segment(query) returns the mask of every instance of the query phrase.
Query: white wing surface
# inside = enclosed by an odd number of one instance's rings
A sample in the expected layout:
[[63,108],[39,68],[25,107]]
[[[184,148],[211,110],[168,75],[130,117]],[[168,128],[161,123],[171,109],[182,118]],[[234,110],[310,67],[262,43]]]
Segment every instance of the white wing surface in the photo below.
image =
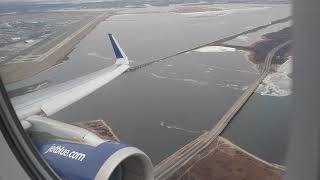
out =
[[113,65],[95,72],[57,85],[31,93],[16,97],[12,98],[12,103],[20,120],[22,120],[32,115],[43,114],[49,116],[59,111],[85,97],[111,81],[126,71],[129,67],[128,59],[112,35],[113,34],[108,34],[116,56],[116,63]]

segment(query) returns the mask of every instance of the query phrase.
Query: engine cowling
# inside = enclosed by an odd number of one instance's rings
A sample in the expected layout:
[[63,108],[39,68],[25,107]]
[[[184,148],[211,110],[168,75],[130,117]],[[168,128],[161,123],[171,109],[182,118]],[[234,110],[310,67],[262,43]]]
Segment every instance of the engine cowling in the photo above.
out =
[[107,141],[95,147],[93,146],[60,140],[49,140],[37,139],[33,141],[40,153],[47,162],[57,174],[59,176],[63,179],[88,180],[108,180],[106,179],[115,180],[153,180],[153,167],[150,158],[144,153],[137,148],[116,142],[111,141]]

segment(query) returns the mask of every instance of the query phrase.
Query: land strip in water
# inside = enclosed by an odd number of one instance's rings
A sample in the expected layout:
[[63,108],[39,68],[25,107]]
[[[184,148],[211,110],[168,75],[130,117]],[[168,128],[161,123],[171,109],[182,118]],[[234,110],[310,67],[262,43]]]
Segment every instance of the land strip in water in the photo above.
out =
[[[271,180],[280,180],[285,171],[285,168],[281,166],[267,162],[247,152],[224,138],[219,136],[217,139],[210,144],[202,151],[196,156],[187,163],[168,178],[168,180],[210,180],[215,179],[242,180],[246,179],[247,180]],[[188,145],[192,146],[193,141]],[[187,146],[185,148],[189,147]]]
[[[255,156],[235,145],[225,138],[219,136],[218,138],[191,160],[169,177],[168,180],[203,180],[220,179],[237,180],[239,179],[254,180],[258,179],[263,180],[280,180],[285,171],[285,167],[267,162]],[[113,132],[112,128],[107,125],[104,120],[97,120],[93,121],[88,121],[74,124],[92,132],[102,138],[108,140],[112,140],[118,142],[120,141],[117,135]],[[195,144],[200,139],[198,138],[185,146],[173,154],[172,156],[182,153]],[[206,134],[200,135],[205,137]],[[165,161],[161,162],[165,164]]]

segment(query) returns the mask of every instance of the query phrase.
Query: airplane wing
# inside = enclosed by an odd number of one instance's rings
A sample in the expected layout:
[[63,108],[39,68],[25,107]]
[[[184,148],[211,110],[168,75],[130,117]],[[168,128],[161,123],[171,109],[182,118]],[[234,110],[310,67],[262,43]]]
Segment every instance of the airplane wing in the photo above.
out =
[[[103,139],[95,133],[80,127],[55,120],[45,117],[55,113],[88,95],[109,82],[126,71],[129,67],[128,58],[110,33],[109,37],[117,59],[115,64],[111,66],[81,77],[44,89],[28,94],[12,98],[12,103],[24,129],[31,133],[35,133],[31,140],[32,140],[35,146],[42,157],[61,179],[142,179],[153,180],[153,167],[150,158],[144,153],[138,149],[116,141]],[[39,135],[45,133],[45,136]],[[48,139],[47,135],[51,136]]]
[[11,100],[16,112],[19,119],[23,120],[30,116],[39,114],[43,114],[49,116],[59,111],[72,104],[95,91],[123,73],[129,68],[129,62],[127,57],[115,39],[112,34],[108,34],[116,57],[116,63],[113,65],[95,72],[66,82],[31,93],[12,98]]

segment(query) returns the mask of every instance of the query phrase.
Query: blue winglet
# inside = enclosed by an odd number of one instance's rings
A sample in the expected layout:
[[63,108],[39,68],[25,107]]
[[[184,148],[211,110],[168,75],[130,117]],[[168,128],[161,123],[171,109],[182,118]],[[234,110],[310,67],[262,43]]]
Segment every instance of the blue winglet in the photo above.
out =
[[110,39],[115,55],[117,59],[119,59],[124,58],[124,56],[126,55],[122,54],[122,51],[118,44],[111,33],[108,34],[108,35]]

